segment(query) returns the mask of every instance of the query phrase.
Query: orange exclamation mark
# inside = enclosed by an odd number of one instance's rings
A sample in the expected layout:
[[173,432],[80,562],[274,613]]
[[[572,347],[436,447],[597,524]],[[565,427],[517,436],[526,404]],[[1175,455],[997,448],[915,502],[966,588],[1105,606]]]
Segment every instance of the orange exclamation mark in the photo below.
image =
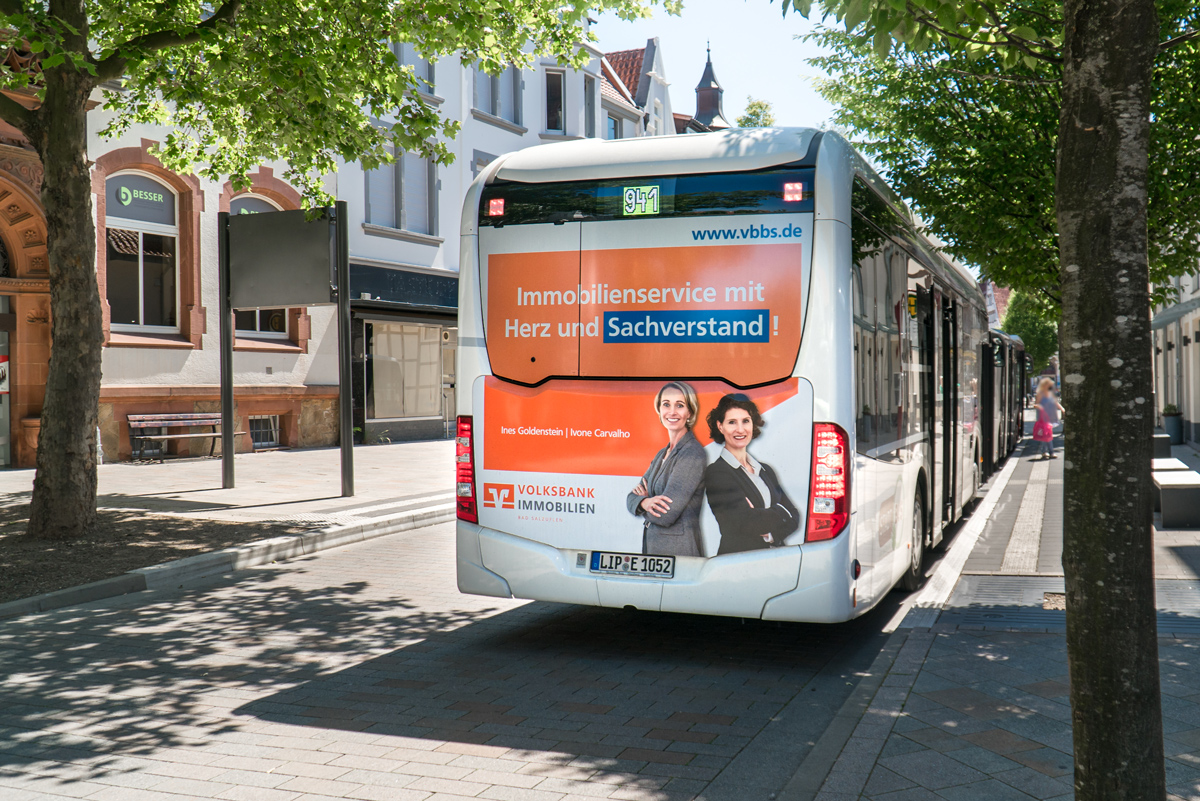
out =
[[773,336],[778,336],[779,319],[778,315],[773,315]]

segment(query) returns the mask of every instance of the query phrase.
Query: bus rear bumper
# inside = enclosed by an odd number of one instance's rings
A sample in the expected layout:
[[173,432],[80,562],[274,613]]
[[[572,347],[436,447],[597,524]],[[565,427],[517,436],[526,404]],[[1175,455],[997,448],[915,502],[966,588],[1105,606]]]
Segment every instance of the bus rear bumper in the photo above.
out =
[[[668,581],[590,573],[590,551],[556,548],[477,525],[458,522],[458,580],[460,590],[467,593],[609,607],[633,607],[637,609],[797,621],[832,622],[854,618],[845,566],[845,541],[727,555],[714,559],[676,557],[676,577]],[[830,571],[841,559],[843,582],[830,577]]]
[[830,623],[847,621],[866,611],[866,607],[855,608],[855,585],[850,577],[848,567],[851,561],[849,554],[849,535],[845,533],[830,542],[810,543],[803,546],[804,560],[797,587],[791,591],[772,598],[765,605],[762,616],[765,620],[796,621]]
[[480,526],[458,520],[456,533],[457,571],[457,582],[459,590],[463,593],[504,598],[512,597],[512,591],[504,578],[494,573],[483,566],[479,543]]

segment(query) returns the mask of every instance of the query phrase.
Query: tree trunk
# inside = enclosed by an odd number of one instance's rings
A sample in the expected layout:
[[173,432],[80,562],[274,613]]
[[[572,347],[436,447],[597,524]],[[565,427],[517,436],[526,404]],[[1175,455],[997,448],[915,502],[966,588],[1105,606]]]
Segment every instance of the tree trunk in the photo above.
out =
[[1147,237],[1147,162],[1152,71],[1158,40],[1158,20],[1153,0],[1067,0],[1062,108],[1058,142],[1056,196],[1062,270],[1063,313],[1060,337],[1064,405],[1067,411],[1063,566],[1066,575],[1068,648],[1075,755],[1076,799],[1164,799],[1165,787],[1151,532],[1150,462],[1152,422]]
[[[95,230],[92,211],[91,182],[86,157],[86,105],[93,79],[65,64],[47,71],[45,96],[31,139],[42,160],[44,171],[42,201],[47,217],[48,252],[52,327],[52,349],[40,432],[29,529],[30,536],[48,539],[64,539],[82,536],[94,524],[97,486],[96,463],[96,433],[101,372],[102,318],[95,264]],[[86,17],[82,0],[55,0],[50,11],[74,25],[80,34],[67,40],[69,49],[86,53]]]

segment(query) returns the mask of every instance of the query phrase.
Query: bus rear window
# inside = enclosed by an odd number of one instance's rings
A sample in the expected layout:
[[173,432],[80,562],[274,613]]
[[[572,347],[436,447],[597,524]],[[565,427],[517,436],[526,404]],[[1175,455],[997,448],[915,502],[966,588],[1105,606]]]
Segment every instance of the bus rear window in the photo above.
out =
[[646,177],[586,182],[528,184],[499,181],[487,186],[482,193],[479,220],[482,227],[577,221],[813,212],[813,169],[786,167],[747,173],[718,173],[694,175]]

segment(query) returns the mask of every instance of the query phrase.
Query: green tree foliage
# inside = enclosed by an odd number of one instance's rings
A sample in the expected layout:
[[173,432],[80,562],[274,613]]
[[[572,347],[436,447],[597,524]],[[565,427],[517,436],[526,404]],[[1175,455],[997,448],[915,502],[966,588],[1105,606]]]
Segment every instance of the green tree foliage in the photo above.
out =
[[[24,133],[45,166],[42,197],[47,221],[53,348],[47,380],[29,530],[34,537],[62,539],[83,535],[95,518],[95,461],[103,318],[96,275],[90,166],[87,162],[87,104],[101,95],[110,119],[103,133],[117,135],[142,122],[170,126],[155,154],[168,168],[217,180],[228,176],[235,187],[248,186],[247,173],[265,161],[286,162],[286,177],[312,205],[329,202],[321,177],[335,169],[339,159],[371,168],[394,159],[398,151],[415,151],[445,163],[452,154],[437,138],[455,136],[459,125],[441,116],[435,100],[411,69],[399,64],[389,43],[406,42],[427,59],[454,53],[493,72],[549,54],[565,65],[580,66],[591,57],[586,19],[607,9],[626,19],[647,16],[646,0],[585,0],[564,4],[555,0],[227,0],[223,2],[138,0],[0,0],[0,24],[5,44],[19,56],[0,67],[0,89],[26,98],[26,104],[0,94],[0,118]],[[678,0],[663,0],[669,11],[678,12]]]
[[[334,171],[338,158],[372,167],[389,159],[388,147],[431,155],[444,164],[451,155],[434,137],[455,135],[459,125],[442,117],[413,69],[399,64],[389,43],[408,42],[425,58],[455,53],[493,73],[513,64],[528,66],[536,54],[557,56],[560,63],[581,66],[592,56],[581,46],[596,39],[581,27],[588,14],[609,8],[626,20],[649,15],[642,0],[593,0],[564,6],[551,0],[428,2],[421,0],[288,0],[160,3],[153,0],[86,3],[74,27],[55,15],[49,5],[23,0],[0,2],[0,25],[9,30],[8,41],[41,56],[40,71],[73,70],[83,74],[86,87],[103,86],[106,107],[117,114],[104,133],[116,136],[139,122],[174,126],[156,155],[176,172],[194,170],[213,179],[232,177],[236,186],[246,186],[246,174],[264,161],[285,160],[289,165],[287,176],[311,200],[329,201],[321,188],[321,175]],[[46,91],[38,73],[0,68],[0,87]],[[3,119],[19,121],[29,115],[0,100]],[[82,47],[66,38],[81,23],[88,38]]]
[[1049,364],[1049,360],[1058,350],[1058,326],[1055,318],[1057,309],[1043,299],[1029,293],[1016,290],[1011,293],[1001,327],[1006,332],[1020,337],[1025,345],[1026,353],[1032,362],[1032,373],[1039,373]]
[[[882,59],[876,52],[871,37],[825,26],[809,36],[830,53],[811,62],[830,76],[818,83],[819,92],[836,107],[834,122],[887,173],[889,180],[958,259],[976,264],[996,282],[1040,294],[1057,305],[1061,297],[1054,187],[1061,65],[1037,60],[1002,70],[1002,58],[994,52],[975,54],[935,39],[921,52],[904,50]],[[1151,172],[1148,227],[1151,278],[1163,296],[1172,291],[1167,278],[1192,271],[1200,256],[1200,195],[1192,190],[1200,173],[1200,149],[1193,146],[1200,131],[1200,104],[1195,99],[1196,75],[1200,73],[1200,40],[1162,52],[1157,63],[1149,158],[1159,168]]]
[[775,125],[776,121],[773,111],[772,105],[769,101],[756,99],[748,95],[745,112],[735,120],[735,124],[739,127],[745,128],[762,127],[769,127]]

